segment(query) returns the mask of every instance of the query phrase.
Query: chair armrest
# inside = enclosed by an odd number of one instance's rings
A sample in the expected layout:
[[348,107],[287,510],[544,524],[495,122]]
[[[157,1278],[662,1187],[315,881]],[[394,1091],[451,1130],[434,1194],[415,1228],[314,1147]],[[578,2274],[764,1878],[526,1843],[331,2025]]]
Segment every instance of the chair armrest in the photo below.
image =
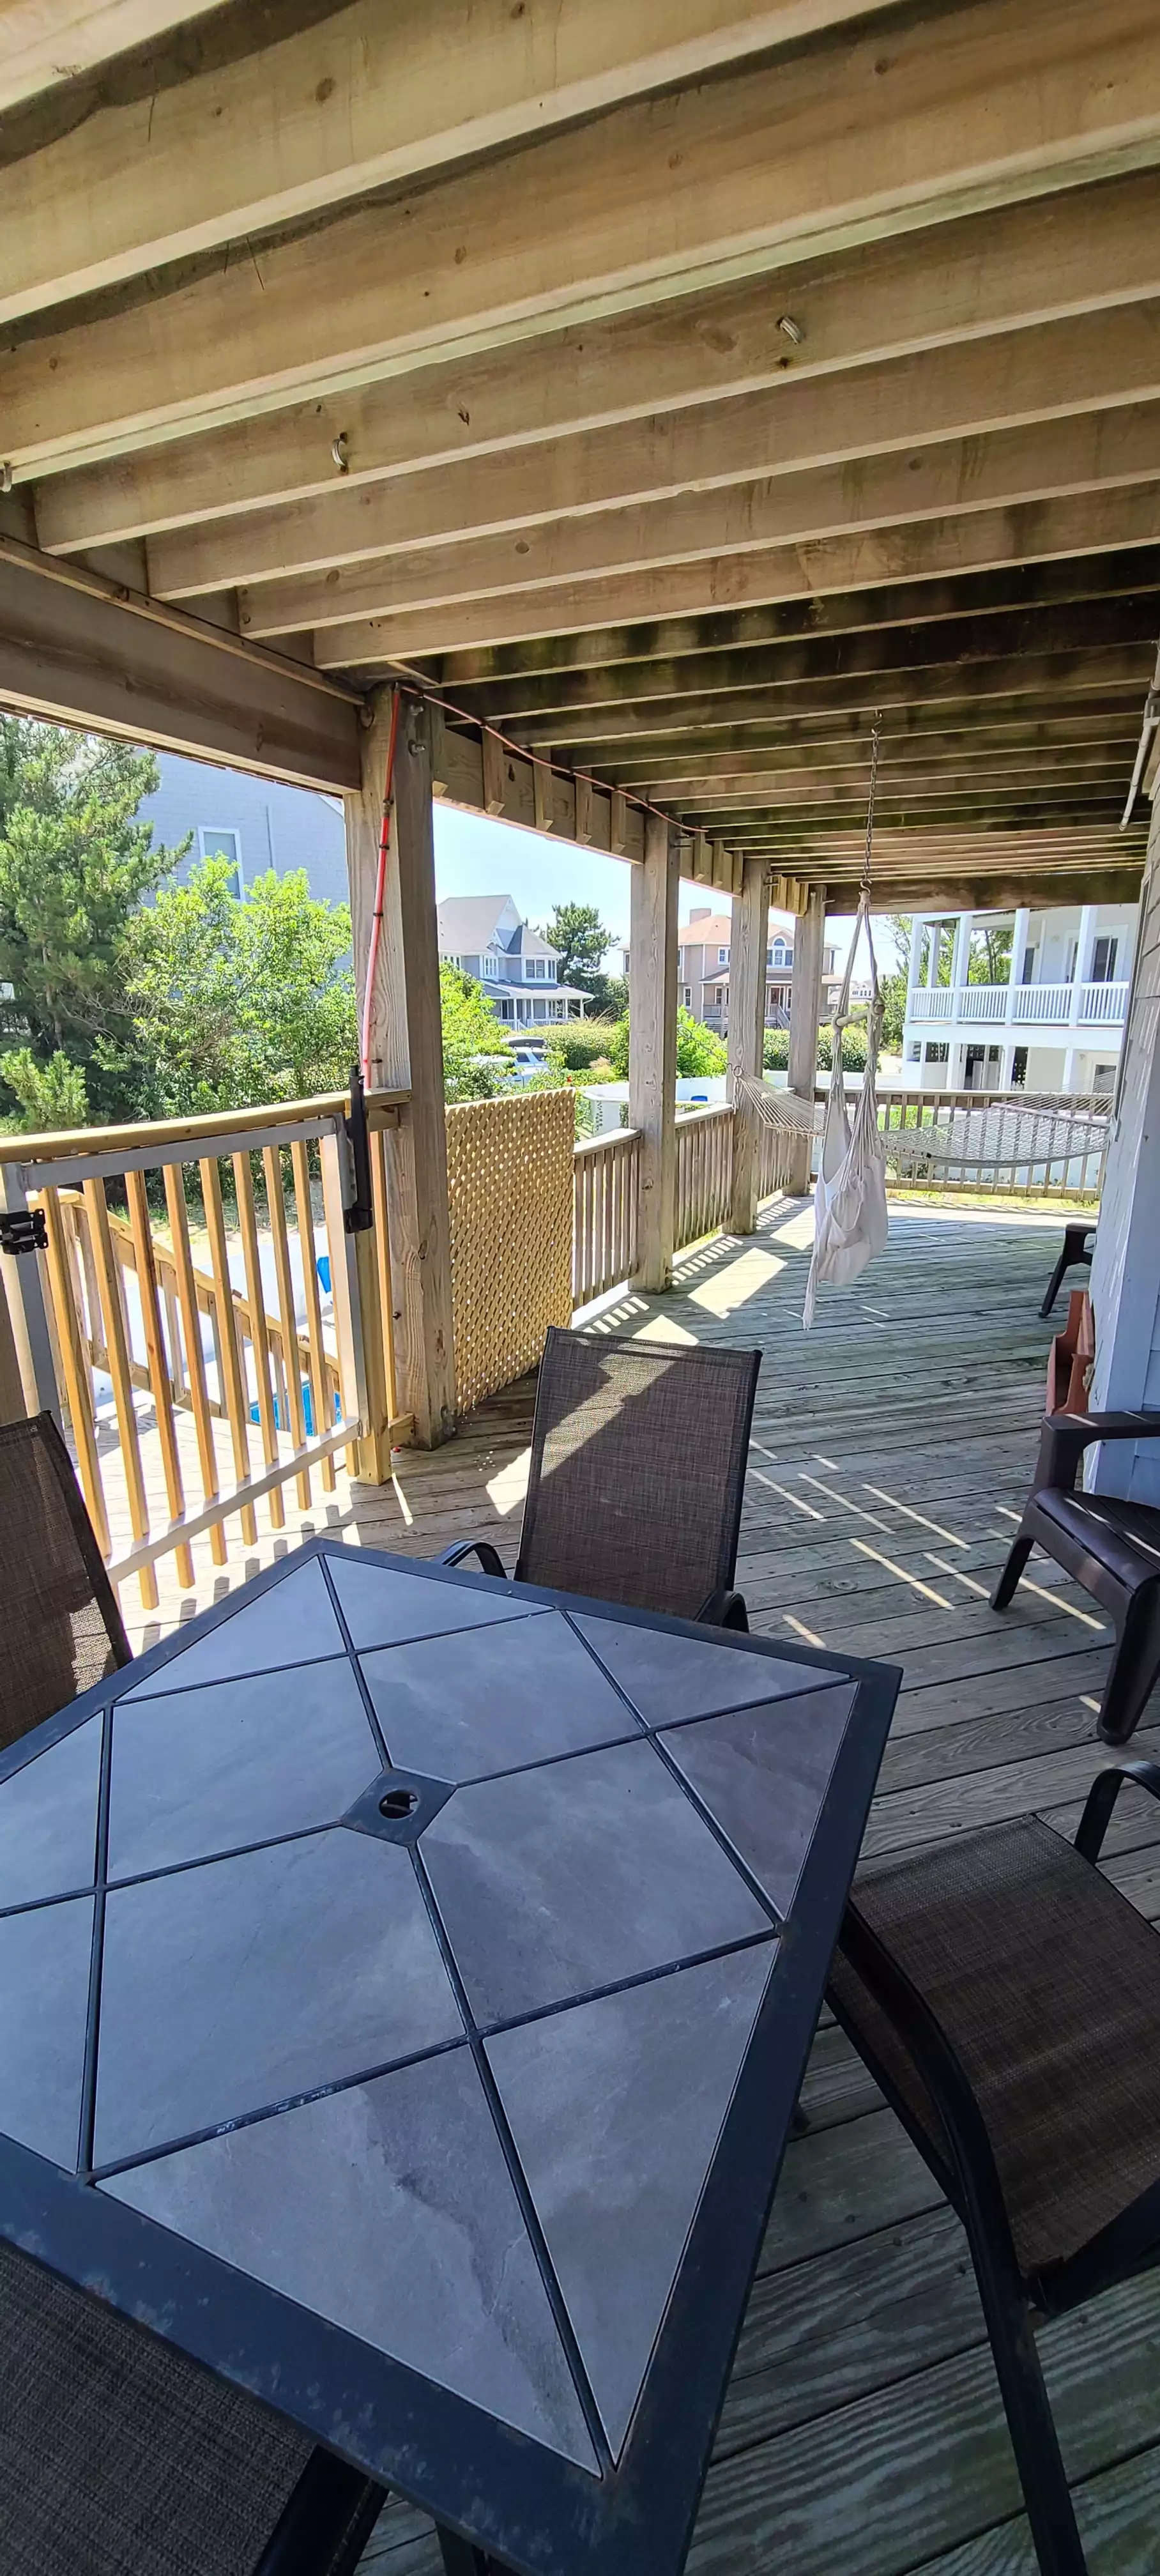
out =
[[1075,1838],[1075,1849],[1094,1864],[1099,1857],[1120,1789],[1128,1780],[1133,1782],[1160,1801],[1160,1766],[1147,1760],[1135,1760],[1124,1764],[1109,1766],[1098,1775],[1089,1792]]
[[443,1552],[436,1561],[445,1567],[456,1567],[473,1553],[477,1558],[482,1569],[487,1575],[507,1581],[506,1570],[496,1548],[485,1538],[455,1544]]
[[743,1596],[728,1587],[719,1587],[700,1608],[696,1614],[698,1622],[747,1633],[749,1626],[746,1606]]
[[1160,1437],[1160,1409],[1143,1409],[1083,1415],[1058,1414],[1045,1417],[1032,1493],[1048,1488],[1072,1489],[1083,1453],[1090,1446],[1106,1440]]

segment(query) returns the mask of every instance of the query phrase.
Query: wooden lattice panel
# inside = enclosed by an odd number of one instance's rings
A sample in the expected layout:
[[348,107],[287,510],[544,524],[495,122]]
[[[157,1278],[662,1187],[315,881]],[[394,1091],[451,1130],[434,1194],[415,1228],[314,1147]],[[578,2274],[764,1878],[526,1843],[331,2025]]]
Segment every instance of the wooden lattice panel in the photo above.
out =
[[549,1324],[569,1325],[572,1309],[572,1260],[574,1101],[569,1090],[512,1096],[451,1106],[446,1116],[457,1408],[463,1414],[537,1364]]

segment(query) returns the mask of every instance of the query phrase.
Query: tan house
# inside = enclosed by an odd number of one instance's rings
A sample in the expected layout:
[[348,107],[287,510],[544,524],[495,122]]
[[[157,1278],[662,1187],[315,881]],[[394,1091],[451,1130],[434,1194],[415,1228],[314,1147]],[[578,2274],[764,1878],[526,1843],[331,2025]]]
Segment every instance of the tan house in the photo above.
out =
[[[731,914],[704,906],[694,908],[681,932],[678,953],[678,987],[681,1004],[721,1036],[727,1034],[728,1021]],[[770,911],[768,929],[765,1022],[768,1028],[788,1027],[793,958],[794,931],[792,917]],[[823,965],[823,1002],[829,1004],[828,982],[836,981],[834,948],[826,946]]]

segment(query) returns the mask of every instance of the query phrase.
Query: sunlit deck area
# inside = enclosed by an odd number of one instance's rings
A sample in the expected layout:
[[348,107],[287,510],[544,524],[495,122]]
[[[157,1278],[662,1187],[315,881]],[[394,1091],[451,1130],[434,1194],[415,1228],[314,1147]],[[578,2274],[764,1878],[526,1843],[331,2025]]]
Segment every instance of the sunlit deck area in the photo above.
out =
[[[889,1248],[856,1290],[825,1293],[812,1337],[799,1324],[812,1216],[799,1202],[776,1202],[748,1242],[721,1237],[681,1258],[671,1295],[612,1297],[585,1329],[763,1346],[739,1573],[755,1628],[901,1664],[905,1678],[867,1843],[880,1853],[1033,1809],[1069,1828],[1101,1759],[1093,1724],[1105,1658],[1105,1629],[1092,1603],[1043,1562],[1001,1619],[986,1600],[1030,1480],[1050,1329],[1037,1312],[1059,1237],[1058,1218],[981,1210],[894,1207]],[[835,2027],[819,2030],[807,2091],[810,2133],[790,2147],[703,2500],[689,2568],[719,2576],[1032,2576],[1033,2563],[975,2288],[960,2230],[907,2139]],[[1160,2493],[1160,2282],[1143,2280],[1047,2330],[1050,2385],[1095,2576],[1153,2572]],[[351,1541],[427,1556],[474,1529],[491,1534],[512,1561],[518,1532],[533,1393],[527,1381],[481,1408],[442,1450],[397,1452],[393,1487],[338,1485],[312,1518]],[[1116,1821],[1109,1868],[1144,1911],[1160,1915],[1160,1845],[1152,1815],[1132,1806]],[[408,2506],[388,2506],[368,2554],[387,2576],[438,2576],[435,2537]],[[241,1557],[192,1596],[198,1607],[253,1568]],[[171,1573],[149,1633],[179,1615]],[[295,1513],[284,1533],[260,1539],[255,1559],[295,1541]],[[1145,1721],[1133,1749],[1160,1751],[1160,1735]]]

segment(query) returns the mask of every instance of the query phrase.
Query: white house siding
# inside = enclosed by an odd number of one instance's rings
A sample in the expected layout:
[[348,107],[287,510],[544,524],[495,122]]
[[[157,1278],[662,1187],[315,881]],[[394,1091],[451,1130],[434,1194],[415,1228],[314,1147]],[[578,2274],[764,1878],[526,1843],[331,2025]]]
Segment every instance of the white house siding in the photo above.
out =
[[272,868],[280,876],[305,868],[314,897],[344,904],[348,897],[344,818],[341,799],[169,754],[158,755],[162,781],[156,794],[143,800],[139,816],[152,824],[156,844],[178,846],[192,830],[193,846],[177,873],[183,881],[199,854],[199,829],[237,832],[243,887]]
[[[1092,1395],[1093,1409],[1135,1408],[1143,1404],[1160,1407],[1160,800],[1154,806],[1140,909],[1139,960],[1124,1040],[1121,1100],[1105,1178],[1091,1286],[1098,1347]],[[1100,1490],[1160,1504],[1160,1442],[1109,1444],[1097,1453],[1088,1481]]]

